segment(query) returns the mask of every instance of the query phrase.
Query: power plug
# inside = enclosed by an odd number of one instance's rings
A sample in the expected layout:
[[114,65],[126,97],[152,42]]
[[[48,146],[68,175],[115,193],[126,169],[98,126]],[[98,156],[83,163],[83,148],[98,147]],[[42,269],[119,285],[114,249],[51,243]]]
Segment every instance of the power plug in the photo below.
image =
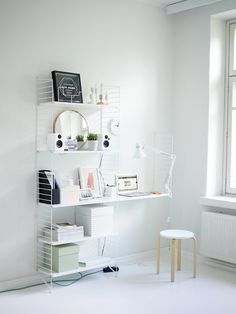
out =
[[108,267],[104,267],[103,270],[104,273],[112,272],[116,272],[119,271],[119,267],[117,266],[106,266]]

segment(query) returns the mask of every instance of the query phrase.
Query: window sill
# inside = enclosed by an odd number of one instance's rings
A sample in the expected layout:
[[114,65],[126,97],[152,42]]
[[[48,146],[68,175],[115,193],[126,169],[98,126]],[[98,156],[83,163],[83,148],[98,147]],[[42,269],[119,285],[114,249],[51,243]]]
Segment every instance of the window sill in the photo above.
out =
[[212,196],[210,197],[201,197],[200,200],[200,204],[206,206],[218,207],[222,208],[226,208],[236,210],[236,197],[224,196]]

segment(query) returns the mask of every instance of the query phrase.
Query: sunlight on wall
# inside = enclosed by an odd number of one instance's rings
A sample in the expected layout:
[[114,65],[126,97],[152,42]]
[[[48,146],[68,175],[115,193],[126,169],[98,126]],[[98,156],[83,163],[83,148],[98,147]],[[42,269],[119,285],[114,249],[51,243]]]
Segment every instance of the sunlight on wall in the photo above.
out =
[[210,56],[209,89],[209,115],[208,138],[208,155],[207,178],[207,189],[206,194],[209,196],[218,195],[222,194],[222,188],[223,150],[223,135],[224,113],[224,77],[225,49],[225,22],[219,19],[213,18],[211,20]]

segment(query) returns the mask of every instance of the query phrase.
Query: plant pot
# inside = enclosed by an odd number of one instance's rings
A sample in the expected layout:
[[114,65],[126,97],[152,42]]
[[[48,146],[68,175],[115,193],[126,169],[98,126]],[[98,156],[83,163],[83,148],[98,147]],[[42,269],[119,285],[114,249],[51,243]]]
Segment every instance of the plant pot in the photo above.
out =
[[80,150],[84,148],[85,142],[84,141],[80,141],[78,142],[77,143],[77,149]]
[[98,146],[98,141],[96,140],[97,141],[94,140],[90,141],[88,140],[87,142],[88,146],[88,150],[95,151],[97,150]]

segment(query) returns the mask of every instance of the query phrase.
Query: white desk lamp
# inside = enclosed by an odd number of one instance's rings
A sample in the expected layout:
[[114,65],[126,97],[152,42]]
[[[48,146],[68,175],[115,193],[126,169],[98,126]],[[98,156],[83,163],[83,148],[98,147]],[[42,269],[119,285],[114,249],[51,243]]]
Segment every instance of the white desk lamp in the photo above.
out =
[[176,155],[174,154],[162,151],[150,146],[143,146],[139,143],[137,143],[136,146],[134,156],[136,159],[146,158],[147,156],[145,152],[145,148],[150,151],[156,153],[165,157],[171,160],[171,163],[165,181],[165,187],[166,191],[170,198],[172,197],[172,193],[170,185],[172,176],[172,174],[176,158]]

